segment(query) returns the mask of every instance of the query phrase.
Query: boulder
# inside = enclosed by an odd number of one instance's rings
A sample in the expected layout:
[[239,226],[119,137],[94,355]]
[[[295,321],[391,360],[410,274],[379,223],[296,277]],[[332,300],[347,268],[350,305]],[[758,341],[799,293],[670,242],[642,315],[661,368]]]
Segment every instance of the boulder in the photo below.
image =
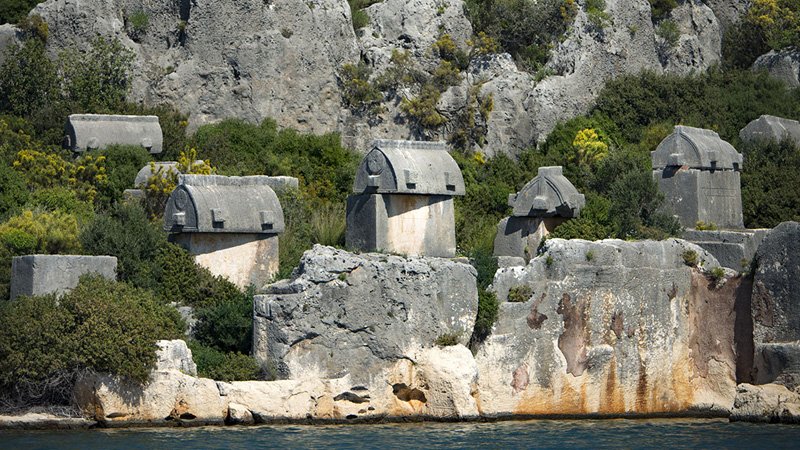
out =
[[793,88],[800,87],[800,50],[794,49],[789,49],[780,51],[771,51],[761,56],[753,63],[753,70],[766,70],[772,77],[785,83],[788,87]]
[[213,380],[194,377],[196,368],[184,341],[158,341],[157,363],[148,382],[142,385],[105,374],[91,374],[84,376],[77,381],[75,389],[76,403],[86,417],[96,420],[105,426],[156,425],[197,425],[222,424],[228,414],[228,407],[221,397],[216,384]]
[[756,253],[756,269],[754,275],[754,285],[752,301],[753,332],[754,340],[759,343],[790,342],[800,340],[800,222],[783,222],[773,229],[767,234]]
[[60,295],[76,287],[81,277],[88,274],[96,274],[111,280],[116,280],[117,257],[108,256],[61,255],[26,255],[12,258],[10,298],[14,299],[20,295],[31,296],[54,294]]
[[[701,248],[682,240],[628,242],[619,240],[589,241],[548,239],[543,254],[523,267],[511,267],[498,270],[492,288],[501,302],[496,326],[476,354],[479,373],[478,396],[483,416],[532,415],[598,415],[681,414],[726,415],[732,406],[736,388],[735,301],[741,279],[731,278],[723,285],[703,273],[719,266],[715,259]],[[687,266],[688,255],[695,255],[697,267]]]
[[795,424],[800,423],[800,394],[789,390],[785,386],[774,384],[769,384],[758,386],[747,384],[740,384],[737,389],[734,405],[730,418],[731,421],[759,422],[768,423],[788,423]]
[[253,415],[246,406],[236,403],[229,403],[228,408],[228,415],[226,419],[226,424],[241,425],[250,425],[255,423]]
[[415,359],[414,376],[413,385],[424,387],[423,391],[426,401],[422,413],[427,416],[454,419],[475,418],[479,416],[478,405],[476,400],[478,377],[478,368],[475,360],[469,349],[462,345],[443,347],[433,347],[420,351]]
[[265,287],[266,294],[254,297],[254,354],[256,359],[276,369],[279,377],[296,380],[336,378],[349,374],[355,384],[368,386],[373,378],[379,380],[382,372],[398,361],[407,358],[414,349],[433,346],[435,339],[446,334],[456,334],[458,343],[467,344],[474,325],[478,302],[475,268],[467,264],[439,258],[410,258],[381,254],[354,254],[328,247],[318,245],[304,254],[292,278]]

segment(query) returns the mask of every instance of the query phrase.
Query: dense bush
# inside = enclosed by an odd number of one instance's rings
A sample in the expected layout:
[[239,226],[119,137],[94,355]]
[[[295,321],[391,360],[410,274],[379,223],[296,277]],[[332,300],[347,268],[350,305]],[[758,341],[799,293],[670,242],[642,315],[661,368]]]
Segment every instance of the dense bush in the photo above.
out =
[[225,352],[234,352],[249,353],[252,343],[253,321],[253,290],[246,293],[237,292],[227,298],[217,299],[213,302],[196,310],[195,314],[198,322],[194,329],[195,338],[203,345]]
[[0,219],[5,219],[10,215],[18,211],[20,207],[28,201],[29,193],[27,185],[23,176],[18,172],[7,166],[0,163]]
[[745,164],[741,176],[743,209],[745,226],[749,228],[771,228],[784,221],[800,221],[800,171],[800,149],[788,140],[780,144],[774,142],[742,145],[739,150],[744,154]]
[[800,47],[800,0],[753,0],[745,20],[758,28],[765,41],[772,49],[777,50],[792,47]]
[[242,381],[261,379],[261,369],[254,359],[246,354],[238,353],[225,353],[203,345],[195,341],[190,341],[189,346],[192,352],[193,359],[197,366],[198,376],[223,381]]
[[518,0],[496,0],[492,1],[466,0],[468,16],[475,32],[482,32],[496,40],[503,50],[511,54],[521,67],[535,71],[540,69],[547,62],[551,48],[565,32],[567,28],[574,18],[577,6],[573,0],[546,0],[542,1]]
[[[155,362],[156,340],[178,338],[182,327],[180,317],[174,309],[162,305],[149,292],[97,277],[84,277],[76,288],[57,300],[55,296],[33,297],[22,297],[12,302],[0,302],[0,373],[0,389],[6,398],[18,402],[40,401],[69,401],[69,388],[75,372],[84,369],[106,372],[140,382],[146,381]],[[35,387],[32,391],[20,391],[24,386]]]
[[34,6],[35,6],[40,2],[37,0],[5,0],[0,3],[0,24],[10,23],[15,24],[24,19]]
[[93,152],[94,156],[98,157],[102,156],[104,160],[104,171],[107,180],[99,193],[98,204],[108,206],[122,199],[123,191],[133,187],[133,182],[139,170],[148,164],[152,158],[145,148],[134,146],[111,146],[106,149]]
[[105,214],[97,215],[80,234],[80,239],[85,250],[91,255],[109,255],[118,257],[118,280],[129,282],[138,287],[147,288],[154,288],[157,269],[153,259],[159,248],[166,243],[165,235],[158,223],[152,223],[141,206],[135,203],[118,203]]
[[301,133],[290,129],[279,129],[273,120],[265,120],[258,126],[236,119],[230,119],[214,125],[200,127],[192,140],[201,158],[212,160],[223,175],[251,175],[256,174],[293,176],[300,179],[303,190],[313,197],[328,200],[343,201],[352,186],[356,167],[360,159],[359,155],[341,146],[339,134],[314,135]]
[[101,112],[113,112],[123,106],[131,81],[131,69],[134,58],[134,53],[123,45],[118,39],[108,40],[102,37],[97,37],[92,41],[90,50],[84,53],[70,48],[59,56],[67,100],[71,104],[73,111],[100,113]]
[[58,100],[59,90],[59,80],[57,75],[56,66],[47,55],[44,42],[38,39],[29,39],[20,46],[13,44],[6,49],[2,66],[0,66],[0,110],[15,115],[29,117],[46,108],[50,108]]

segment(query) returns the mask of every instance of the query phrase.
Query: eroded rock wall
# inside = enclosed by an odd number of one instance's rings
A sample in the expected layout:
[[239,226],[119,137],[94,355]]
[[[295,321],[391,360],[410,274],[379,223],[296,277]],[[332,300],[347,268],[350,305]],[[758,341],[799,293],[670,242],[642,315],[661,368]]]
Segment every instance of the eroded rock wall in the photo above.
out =
[[[687,266],[683,257],[684,251],[696,252],[700,268],[706,271],[718,266],[716,260],[697,246],[680,240],[629,242],[610,240],[594,242],[556,239],[547,242],[545,253],[524,266],[498,270],[493,286],[502,302],[499,319],[493,331],[476,355],[480,375],[478,391],[482,414],[490,416],[520,415],[612,415],[665,413],[680,414],[724,414],[732,408],[736,385],[736,358],[734,337],[735,299],[740,280],[730,278],[720,287],[699,269]],[[526,302],[506,303],[510,290],[519,301],[520,292],[525,292]]]

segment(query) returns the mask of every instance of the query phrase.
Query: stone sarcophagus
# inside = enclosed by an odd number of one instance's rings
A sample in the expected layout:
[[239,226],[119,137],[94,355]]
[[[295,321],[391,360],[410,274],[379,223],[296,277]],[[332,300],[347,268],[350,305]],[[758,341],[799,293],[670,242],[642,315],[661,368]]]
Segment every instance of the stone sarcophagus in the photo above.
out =
[[465,195],[465,187],[461,171],[444,143],[383,140],[377,140],[372,143],[371,149],[366,155],[358,168],[353,195],[348,198],[346,242],[349,248],[365,251],[382,251],[418,256],[455,257],[456,247],[453,197]]
[[559,225],[570,219],[579,217],[581,210],[585,204],[585,198],[563,174],[561,165],[552,167],[540,167],[536,177],[525,185],[519,193],[509,195],[509,204],[513,209],[512,215],[502,220],[498,225],[498,230],[494,244],[494,255],[500,257],[519,257],[529,259],[534,256],[542,238],[551,232]]
[[763,115],[752,121],[740,131],[739,136],[743,142],[770,142],[768,141],[781,142],[787,139],[793,140],[796,144],[800,144],[800,122],[793,120],[767,115]]
[[84,152],[88,150],[103,149],[111,145],[125,145],[140,146],[146,149],[152,154],[162,153],[163,147],[163,135],[158,116],[109,115],[89,114],[73,114],[68,117],[65,129],[65,147],[77,153]]
[[213,274],[226,277],[239,287],[254,285],[257,289],[269,282],[279,268],[279,249],[278,236],[285,228],[282,208],[276,194],[270,186],[271,180],[267,176],[228,177],[213,175],[179,175],[179,184],[169,197],[164,216],[165,230],[171,233],[170,240],[186,248],[195,258],[196,262],[210,270]]
[[715,131],[682,126],[676,126],[673,133],[666,137],[651,154],[653,177],[666,198],[665,203],[678,218],[681,224],[687,228],[694,228],[698,222],[713,224],[721,228],[742,229],[743,225],[740,179],[740,174],[743,158],[732,145],[721,139]]

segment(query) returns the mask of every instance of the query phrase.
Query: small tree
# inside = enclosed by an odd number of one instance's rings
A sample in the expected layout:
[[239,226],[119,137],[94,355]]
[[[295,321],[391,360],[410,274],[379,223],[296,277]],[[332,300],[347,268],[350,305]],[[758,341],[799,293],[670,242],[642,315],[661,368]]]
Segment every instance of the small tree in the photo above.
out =
[[113,111],[122,107],[125,101],[130,85],[132,64],[134,60],[134,53],[123,45],[118,39],[108,40],[102,37],[98,37],[93,40],[89,51],[81,53],[73,49],[62,52],[59,58],[64,82],[64,89],[67,99],[72,103],[73,109],[88,112]]

